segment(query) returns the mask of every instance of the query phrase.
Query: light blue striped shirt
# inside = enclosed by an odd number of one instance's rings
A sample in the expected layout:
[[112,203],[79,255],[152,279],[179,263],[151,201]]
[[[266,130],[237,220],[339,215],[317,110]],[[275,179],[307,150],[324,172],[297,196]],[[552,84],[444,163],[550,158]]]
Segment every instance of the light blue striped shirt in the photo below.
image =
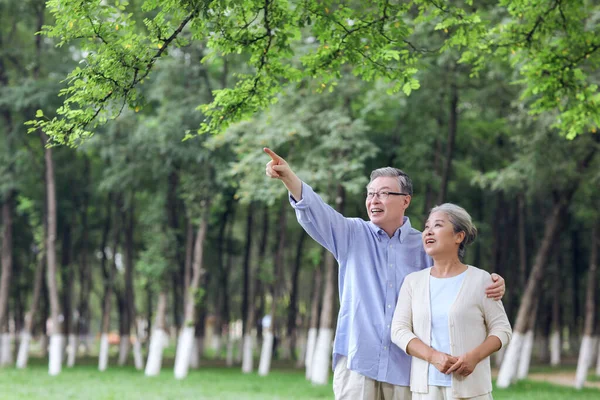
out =
[[383,230],[372,223],[358,218],[346,218],[324,202],[307,183],[302,183],[302,200],[296,202],[290,194],[290,202],[295,209],[298,221],[309,235],[333,254],[339,265],[339,286],[340,304],[333,353],[333,367],[341,356],[347,356],[349,369],[375,380],[409,387],[411,358],[391,341],[391,323],[400,288],[407,274],[432,266],[432,261],[423,250],[420,231],[412,228],[408,217],[404,217],[403,225],[390,238]]

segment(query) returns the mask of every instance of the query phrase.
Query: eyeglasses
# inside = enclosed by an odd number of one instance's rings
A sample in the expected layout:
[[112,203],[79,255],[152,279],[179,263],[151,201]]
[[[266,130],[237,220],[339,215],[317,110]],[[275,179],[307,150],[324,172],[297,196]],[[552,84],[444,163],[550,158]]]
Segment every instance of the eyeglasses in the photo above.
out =
[[407,193],[393,192],[386,191],[383,191],[379,192],[367,192],[367,196],[366,194],[367,199],[372,199],[376,196],[381,200],[386,200],[390,195],[397,196],[408,196],[408,194]]

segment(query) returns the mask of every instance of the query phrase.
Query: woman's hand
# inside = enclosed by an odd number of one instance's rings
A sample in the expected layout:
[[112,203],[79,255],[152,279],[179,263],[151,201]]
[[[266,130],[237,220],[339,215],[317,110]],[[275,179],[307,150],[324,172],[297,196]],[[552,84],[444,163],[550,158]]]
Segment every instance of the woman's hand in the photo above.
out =
[[458,360],[457,358],[448,354],[434,350],[430,358],[429,363],[433,365],[437,369],[441,372],[446,374],[450,373],[447,371],[454,365],[455,365]]
[[446,373],[448,374],[452,373],[456,373],[465,377],[470,375],[473,371],[479,362],[476,356],[470,353],[467,353],[457,358],[459,359],[448,369]]

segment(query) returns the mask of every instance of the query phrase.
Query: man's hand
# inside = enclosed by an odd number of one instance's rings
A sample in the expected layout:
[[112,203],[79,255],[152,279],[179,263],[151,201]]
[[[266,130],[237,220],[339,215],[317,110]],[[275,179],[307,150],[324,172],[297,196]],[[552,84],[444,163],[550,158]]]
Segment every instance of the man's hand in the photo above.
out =
[[266,175],[271,178],[283,180],[285,177],[289,177],[293,173],[290,168],[288,164],[285,160],[270,149],[265,147],[263,150],[272,158],[266,165]]
[[266,175],[271,178],[281,180],[296,201],[300,201],[302,198],[302,182],[291,169],[286,161],[281,157],[270,149],[268,148],[263,148],[264,152],[268,154],[272,159],[266,164]]
[[454,365],[455,365],[458,360],[457,358],[448,354],[440,352],[434,349],[433,352],[428,362],[441,372],[447,374],[449,369]]
[[456,373],[465,377],[470,375],[478,364],[479,360],[477,360],[476,356],[470,353],[467,353],[457,358],[459,359],[448,369],[446,373],[448,374],[452,373]]
[[493,283],[486,288],[486,293],[487,297],[492,298],[495,300],[501,300],[505,292],[505,280],[499,275],[493,272],[491,275]]

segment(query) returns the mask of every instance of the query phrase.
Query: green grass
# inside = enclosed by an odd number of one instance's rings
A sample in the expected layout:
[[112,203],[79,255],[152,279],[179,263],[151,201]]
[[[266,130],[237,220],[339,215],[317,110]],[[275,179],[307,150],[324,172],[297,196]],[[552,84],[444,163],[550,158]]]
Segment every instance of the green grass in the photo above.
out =
[[594,389],[586,389],[578,390],[568,387],[558,386],[546,383],[529,381],[525,380],[514,385],[507,389],[500,389],[494,388],[493,395],[494,400],[600,400],[600,390]]
[[64,368],[59,376],[50,377],[47,372],[47,366],[42,360],[33,360],[25,371],[8,368],[0,370],[0,399],[46,399],[50,400],[83,399],[87,400],[138,399],[148,400],[215,399],[325,399],[333,397],[331,385],[315,387],[305,380],[302,371],[276,365],[268,377],[259,377],[256,373],[242,374],[239,367],[229,368],[213,365],[190,371],[188,377],[183,381],[174,380],[171,360],[158,377],[150,378],[130,366],[122,367],[110,366],[104,373],[98,372],[95,360],[85,360],[84,364],[71,369]]
[[[110,366],[106,372],[100,373],[97,369],[97,360],[89,358],[79,362],[78,366],[72,369],[63,368],[63,372],[57,377],[48,377],[46,361],[39,359],[32,359],[29,369],[19,370],[8,368],[0,370],[0,399],[45,399],[52,400],[75,399],[95,400],[128,399],[159,400],[178,399],[332,399],[333,395],[331,385],[315,387],[305,380],[303,371],[295,369],[285,364],[276,363],[269,377],[260,377],[255,373],[247,375],[241,373],[239,367],[227,368],[215,361],[203,361],[204,366],[197,370],[191,370],[187,379],[180,381],[173,379],[172,360],[167,360],[161,374],[154,378],[148,378],[131,366],[121,367]],[[494,400],[557,400],[561,399],[576,400],[600,400],[600,390],[586,389],[579,391],[569,388],[528,381],[524,381],[505,390],[494,389]]]

